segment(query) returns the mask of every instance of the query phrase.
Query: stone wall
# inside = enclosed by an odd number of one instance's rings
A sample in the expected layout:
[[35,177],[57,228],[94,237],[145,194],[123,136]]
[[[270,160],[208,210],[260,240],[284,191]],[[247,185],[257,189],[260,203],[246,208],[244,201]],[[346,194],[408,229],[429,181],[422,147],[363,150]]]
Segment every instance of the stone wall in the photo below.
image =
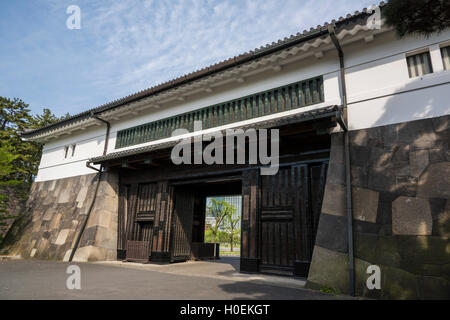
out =
[[[31,258],[67,261],[93,200],[98,179],[98,173],[42,182],[33,183],[23,216],[14,222],[4,240],[2,251],[12,255],[20,255],[24,258]],[[89,218],[78,248],[73,261],[115,260],[117,244],[117,204],[118,179],[116,175],[108,173],[103,173],[100,182],[97,195]]]
[[29,186],[25,183],[13,184],[4,183],[0,185],[0,244],[13,223],[17,218],[20,215],[24,212],[26,201],[26,197],[28,193]]
[[[450,133],[450,115],[437,118],[421,120],[349,132],[352,187],[356,290],[357,295],[378,298],[394,299],[435,298],[450,298],[450,153],[449,149]],[[343,133],[332,135],[331,155],[322,209],[307,286],[311,288],[331,288],[344,293],[349,291],[347,227],[346,210],[346,193],[343,139]],[[381,290],[368,290],[366,286],[367,267],[374,264],[381,268]]]

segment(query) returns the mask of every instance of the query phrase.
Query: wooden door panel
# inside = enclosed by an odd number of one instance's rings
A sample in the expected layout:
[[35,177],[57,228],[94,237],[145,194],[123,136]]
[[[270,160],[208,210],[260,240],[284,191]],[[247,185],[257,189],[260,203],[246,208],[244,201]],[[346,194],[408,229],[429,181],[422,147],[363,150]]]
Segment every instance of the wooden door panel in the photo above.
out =
[[175,190],[175,208],[172,229],[172,241],[171,260],[182,260],[189,259],[191,250],[193,216],[194,206],[194,195],[190,192],[184,189]]
[[151,253],[150,249],[152,242],[155,211],[154,209],[156,201],[156,183],[150,183],[148,184],[136,184],[129,186],[122,186],[121,201],[120,200],[121,207],[119,221],[121,225],[119,230],[120,242],[123,247],[126,243],[126,251],[125,255],[127,260],[132,261],[144,261],[148,260]]
[[260,232],[259,241],[260,270],[280,273],[290,273],[295,272],[299,265],[307,269],[311,260],[322,200],[327,167],[325,163],[316,163],[314,164],[298,164],[287,167],[281,168],[276,175],[268,176],[261,176],[260,192],[261,196],[259,215],[259,228]]

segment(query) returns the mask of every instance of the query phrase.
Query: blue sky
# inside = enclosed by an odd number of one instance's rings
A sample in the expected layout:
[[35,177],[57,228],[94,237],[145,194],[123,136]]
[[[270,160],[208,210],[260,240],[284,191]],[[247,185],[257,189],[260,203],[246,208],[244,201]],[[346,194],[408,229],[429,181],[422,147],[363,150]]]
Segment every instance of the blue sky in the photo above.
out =
[[[43,108],[49,108],[59,116],[66,113],[75,114],[155,85],[287,36],[294,34],[371,5],[375,1],[355,0],[247,0],[225,1],[201,0],[197,1],[129,0],[114,1],[74,0],[20,0],[12,1],[0,0],[0,96],[20,98],[29,104],[33,113],[40,113]],[[81,8],[81,30],[70,30],[66,27],[67,7],[75,4]]]

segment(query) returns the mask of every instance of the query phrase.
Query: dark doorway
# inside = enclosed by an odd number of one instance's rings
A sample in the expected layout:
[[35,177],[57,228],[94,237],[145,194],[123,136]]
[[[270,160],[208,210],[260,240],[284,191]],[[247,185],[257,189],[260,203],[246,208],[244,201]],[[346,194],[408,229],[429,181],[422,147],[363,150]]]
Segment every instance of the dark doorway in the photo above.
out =
[[191,253],[192,234],[194,209],[195,193],[185,187],[180,187],[175,189],[175,208],[173,215],[171,253],[171,262],[183,260],[184,261],[190,259]]
[[241,175],[237,176],[217,177],[199,180],[187,181],[181,181],[173,183],[174,191],[174,207],[172,223],[171,242],[170,249],[172,262],[183,261],[190,259],[210,259],[219,258],[219,255],[214,244],[205,242],[206,211],[207,197],[214,197],[232,195],[240,195],[242,186],[241,179]]
[[205,242],[205,214],[207,197],[230,195],[241,195],[242,202],[240,258],[240,272],[264,272],[288,275],[307,276],[312,255],[323,196],[330,149],[330,137],[326,131],[335,125],[334,121],[326,121],[280,126],[280,165],[277,174],[269,176],[262,176],[260,170],[261,164],[252,165],[244,164],[227,166],[221,165],[193,165],[176,166],[170,162],[167,152],[163,150],[147,155],[140,155],[128,160],[124,169],[122,162],[120,181],[121,186],[119,204],[118,255],[129,256],[126,247],[129,241],[139,241],[151,248],[149,255],[151,261],[173,262],[212,256],[211,249]]

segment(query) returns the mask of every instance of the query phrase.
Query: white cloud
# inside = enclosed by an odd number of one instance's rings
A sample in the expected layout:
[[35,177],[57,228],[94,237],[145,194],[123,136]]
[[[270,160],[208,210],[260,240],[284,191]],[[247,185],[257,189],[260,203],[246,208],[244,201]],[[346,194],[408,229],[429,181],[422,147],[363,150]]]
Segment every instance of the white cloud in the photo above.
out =
[[[70,33],[74,40],[73,48],[69,44],[62,45],[56,38],[51,43],[51,30],[45,30],[44,34],[32,33],[36,39],[46,39],[47,45],[44,49],[34,42],[31,50],[52,52],[54,59],[67,59],[67,65],[76,61],[80,70],[78,77],[72,81],[84,84],[72,87],[65,92],[52,92],[55,101],[60,101],[64,98],[71,113],[80,112],[79,108],[93,107],[174,78],[293,34],[354,11],[361,10],[360,1],[352,0],[309,0],[305,1],[293,0],[231,0],[225,1],[203,0],[165,1],[161,0],[147,1],[136,0],[104,1],[78,0],[77,4],[81,7],[82,27],[78,34]],[[61,1],[49,0],[52,16],[65,9]],[[55,77],[50,72],[46,77]],[[83,106],[71,104],[81,102]]]

